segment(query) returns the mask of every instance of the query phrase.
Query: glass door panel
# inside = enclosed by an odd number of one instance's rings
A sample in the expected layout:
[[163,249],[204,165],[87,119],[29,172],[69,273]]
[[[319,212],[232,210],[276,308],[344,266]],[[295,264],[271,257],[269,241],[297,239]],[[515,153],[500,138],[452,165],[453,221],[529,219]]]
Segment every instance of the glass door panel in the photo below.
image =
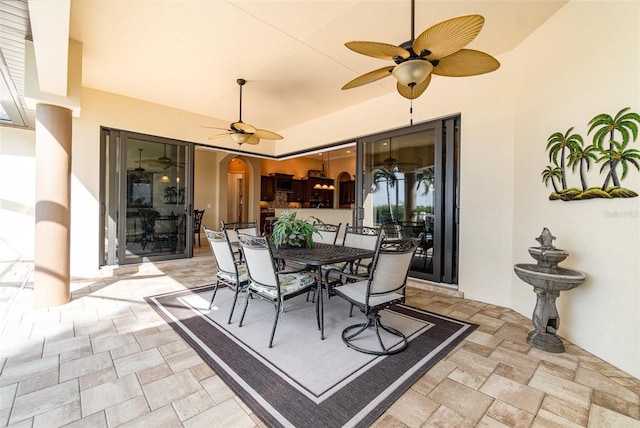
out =
[[420,240],[420,245],[414,256],[409,276],[448,284],[457,284],[458,228],[458,205],[459,169],[458,148],[460,143],[459,130],[460,117],[451,117],[358,139],[356,211],[356,224],[381,227],[388,239],[413,237]]
[[363,224],[382,227],[385,236],[392,238],[406,238],[411,237],[420,239],[420,246],[415,255],[411,269],[413,274],[418,273],[430,276],[434,275],[434,214],[436,210],[435,196],[437,184],[435,180],[436,135],[435,128],[399,135],[383,136],[363,143],[364,156],[363,179],[365,191]]
[[187,234],[188,226],[191,222],[187,190],[187,146],[161,142],[126,136],[125,141],[126,161],[126,181],[124,190],[123,219],[120,224],[124,231],[125,252],[124,263],[133,263],[149,259],[159,259],[187,257],[191,234]]

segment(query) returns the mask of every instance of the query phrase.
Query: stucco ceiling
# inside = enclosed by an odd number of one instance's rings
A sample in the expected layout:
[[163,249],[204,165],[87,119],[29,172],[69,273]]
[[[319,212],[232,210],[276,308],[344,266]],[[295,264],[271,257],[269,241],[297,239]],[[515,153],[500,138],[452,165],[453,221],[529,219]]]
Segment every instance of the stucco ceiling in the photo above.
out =
[[[248,81],[243,91],[243,120],[260,128],[281,132],[293,126],[367,100],[396,91],[393,77],[343,92],[341,86],[361,74],[383,66],[388,62],[357,54],[347,49],[343,43],[352,40],[365,40],[399,44],[410,38],[411,4],[409,0],[369,1],[231,1],[198,0],[152,1],[72,0],[69,37],[83,43],[83,86],[177,108],[211,117],[210,125],[227,124],[239,118],[237,77]],[[468,47],[484,51],[496,57],[513,49],[567,1],[418,1],[416,5],[416,34],[443,20],[466,14],[482,14],[486,20],[483,30]],[[432,86],[447,77],[434,76]],[[429,88],[422,96],[429,97]]]

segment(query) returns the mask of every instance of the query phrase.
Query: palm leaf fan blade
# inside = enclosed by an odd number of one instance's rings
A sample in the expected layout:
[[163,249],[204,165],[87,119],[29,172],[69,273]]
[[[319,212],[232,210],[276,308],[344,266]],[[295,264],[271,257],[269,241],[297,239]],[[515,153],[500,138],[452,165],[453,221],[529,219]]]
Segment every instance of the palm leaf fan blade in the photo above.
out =
[[397,89],[399,94],[408,99],[416,99],[426,90],[430,83],[431,79],[431,74],[421,83],[416,85],[412,88],[403,85],[398,82],[397,85]]
[[481,30],[484,24],[484,18],[480,15],[467,15],[450,19],[439,23],[427,29],[417,37],[413,44],[413,49],[415,53],[419,55],[424,50],[430,51],[427,59],[438,59],[443,58],[456,52],[463,48],[473,40]]
[[276,140],[280,140],[284,138],[284,137],[274,132],[262,129],[256,129],[253,135],[259,139]]
[[404,59],[409,58],[410,52],[401,47],[385,43],[378,42],[358,41],[345,42],[345,46],[355,52],[368,56],[381,59],[392,60],[398,56]]
[[374,82],[381,79],[391,75],[391,71],[396,67],[390,65],[367,73],[360,76],[352,80],[343,86],[342,89],[344,90],[353,88]]
[[222,130],[230,132],[232,132],[232,130],[227,127],[226,128],[210,126],[200,125],[200,127],[210,129]]
[[259,138],[254,134],[249,137],[245,143],[245,144],[256,145],[260,143],[260,138]]
[[468,49],[462,49],[457,52],[440,59],[438,65],[433,69],[432,73],[438,75],[452,77],[462,77],[478,75],[494,71],[500,67],[500,63],[495,58],[490,55],[480,51]]
[[209,140],[221,138],[229,136],[233,134],[232,132],[226,132],[228,133],[224,133],[215,135],[208,137]]

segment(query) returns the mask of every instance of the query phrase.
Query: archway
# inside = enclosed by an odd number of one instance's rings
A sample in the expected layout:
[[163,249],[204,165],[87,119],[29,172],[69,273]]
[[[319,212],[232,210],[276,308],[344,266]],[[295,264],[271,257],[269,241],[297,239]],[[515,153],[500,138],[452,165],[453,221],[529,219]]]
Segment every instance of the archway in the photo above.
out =
[[236,221],[254,221],[259,211],[259,203],[260,175],[255,172],[260,170],[259,160],[241,155],[229,154],[220,160],[218,195],[218,222],[223,221],[227,222]]

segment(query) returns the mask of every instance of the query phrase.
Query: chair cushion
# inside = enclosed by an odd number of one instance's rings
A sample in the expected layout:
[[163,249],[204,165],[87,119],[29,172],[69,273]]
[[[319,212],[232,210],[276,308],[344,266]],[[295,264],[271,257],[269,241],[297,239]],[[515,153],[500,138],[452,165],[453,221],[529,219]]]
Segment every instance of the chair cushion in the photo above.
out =
[[[361,276],[369,276],[369,270],[366,264],[360,264],[354,263],[352,266],[350,263],[346,263],[338,263],[322,266],[323,272],[332,268],[346,272],[347,273],[353,274]],[[352,267],[355,272],[352,272]],[[346,266],[344,270],[343,269]]]
[[[243,264],[238,266],[238,277],[240,283],[248,282],[249,277],[246,265]],[[235,274],[227,272],[221,271],[217,271],[217,277],[223,280],[233,283],[237,283]]]
[[[360,282],[351,283],[337,287],[334,287],[334,292],[341,294],[349,300],[360,303],[364,306],[368,281],[358,281]],[[370,298],[369,305],[373,307],[383,305],[391,301],[403,298],[403,295],[398,293],[389,293],[389,294],[378,296],[371,296]]]
[[[296,292],[314,283],[315,279],[312,277],[302,273],[293,273],[289,274],[283,274],[279,275],[281,297],[283,297]],[[251,288],[262,294],[267,295],[275,299],[277,298],[277,292],[275,288],[262,286],[256,283],[252,283]]]

